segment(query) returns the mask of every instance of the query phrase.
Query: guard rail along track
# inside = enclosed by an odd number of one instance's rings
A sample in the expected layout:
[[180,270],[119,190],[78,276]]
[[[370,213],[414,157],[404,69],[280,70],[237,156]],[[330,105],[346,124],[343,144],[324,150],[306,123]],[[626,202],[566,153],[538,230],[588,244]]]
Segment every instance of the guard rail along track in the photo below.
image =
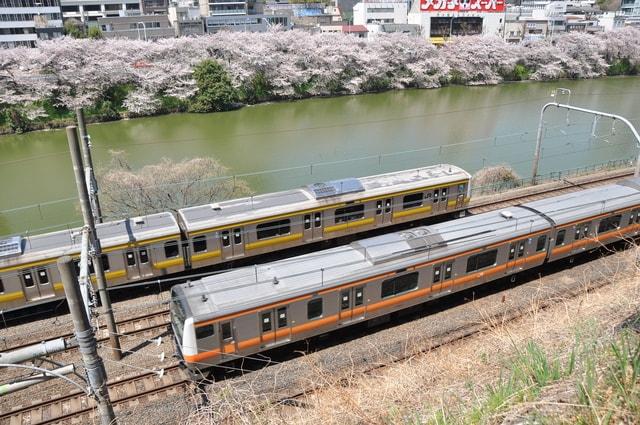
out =
[[[0,425],[43,424],[68,423],[92,423],[96,407],[93,399],[89,397],[83,391],[76,391],[36,403],[30,406],[18,407],[10,412],[0,414]],[[187,377],[177,364],[173,364],[164,369],[164,374],[160,377],[157,373],[149,372],[108,383],[110,397],[116,413],[120,410],[126,408],[129,403],[151,398],[166,394],[175,394],[182,391],[190,382]]]

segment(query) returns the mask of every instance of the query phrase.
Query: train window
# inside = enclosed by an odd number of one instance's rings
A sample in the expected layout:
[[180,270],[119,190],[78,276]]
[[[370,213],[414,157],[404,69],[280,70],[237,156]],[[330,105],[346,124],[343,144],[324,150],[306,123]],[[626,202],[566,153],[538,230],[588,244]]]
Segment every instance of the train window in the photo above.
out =
[[232,333],[231,324],[230,322],[225,322],[221,324],[221,332],[222,338],[224,341],[228,341],[233,339]]
[[0,279],[0,293],[4,293],[5,291],[3,282],[1,278]]
[[525,251],[525,241],[520,241],[518,245],[518,251],[517,255],[518,257],[522,257],[524,255]]
[[468,258],[466,271],[467,273],[484,268],[490,266],[495,265],[497,257],[497,250],[491,250],[474,255]]
[[201,339],[209,337],[214,335],[214,326],[213,324],[209,324],[209,325],[197,327],[195,328],[196,338],[197,339]]
[[566,233],[566,229],[561,229],[563,230],[558,231],[556,237],[555,245],[558,246],[564,244]]
[[418,272],[414,272],[389,279],[382,282],[381,289],[381,298],[385,298],[391,296],[397,295],[417,288],[418,282]]
[[[78,259],[76,259],[72,261],[72,265],[73,264],[76,276],[79,276],[80,274],[80,260]],[[90,257],[88,260],[89,265],[90,273],[94,273],[91,270],[93,269]]]
[[364,218],[365,215],[364,210],[365,204],[358,204],[336,209],[335,212],[335,223],[347,222],[356,220]]
[[262,332],[267,332],[272,330],[272,321],[271,312],[265,312],[267,313],[262,313],[261,318],[261,322]]
[[128,266],[135,266],[136,264],[136,260],[133,251],[127,251],[126,254],[126,261]]
[[510,245],[508,258],[509,260],[513,260],[515,257],[516,245],[515,243],[511,243]]
[[102,254],[101,257],[101,264],[102,262],[103,271],[109,271],[110,269],[110,265],[108,255],[104,254]]
[[444,267],[444,280],[451,279],[452,275],[452,263],[446,263]]
[[145,264],[149,262],[148,251],[146,248],[140,248],[139,251],[140,263]]
[[443,188],[441,191],[441,197],[444,199],[448,198],[447,197],[447,188]]
[[640,211],[636,211],[635,217],[635,221],[636,223],[640,223]]
[[459,195],[463,195],[464,193],[465,188],[465,184],[462,184],[458,185],[458,193]]
[[607,217],[602,219],[599,224],[598,229],[598,234],[618,229],[620,225],[621,215],[617,215],[615,216]]
[[543,251],[545,250],[546,246],[546,242],[547,236],[545,235],[543,235],[537,238],[536,252]]
[[355,288],[354,301],[354,305],[357,306],[362,305],[363,303],[364,288],[362,287],[357,287],[359,288]]
[[590,223],[586,223],[583,227],[583,235],[584,237],[588,237],[589,230],[590,226]]
[[382,213],[382,200],[378,200],[377,202],[376,200],[376,215],[381,215]]
[[315,319],[321,317],[323,312],[323,302],[322,298],[317,298],[312,300],[307,303],[307,316],[309,320]]
[[350,292],[351,291],[347,290],[346,291],[342,291],[340,296],[341,298],[341,310],[344,310],[349,308],[350,304]]
[[30,271],[24,271],[22,275],[25,287],[33,287],[34,285],[33,277]]
[[309,215],[304,215],[304,229],[307,230],[311,228],[311,215],[307,214]]
[[221,232],[222,241],[222,245],[225,247],[226,247],[230,246],[229,231],[225,231],[227,230]]
[[241,244],[242,242],[242,233],[240,228],[236,228],[235,230],[234,228],[234,244]]
[[413,194],[407,195],[403,197],[403,209],[408,209],[417,207],[422,206],[424,197],[424,193],[417,193]]
[[633,210],[630,214],[627,225],[631,225],[634,221],[635,210],[634,212]]
[[43,285],[49,283],[49,278],[46,269],[42,268],[37,270],[39,284]]
[[439,191],[437,190],[435,190],[433,194],[433,203],[437,203],[438,201]]
[[392,206],[391,199],[386,199],[385,202],[385,213],[390,213],[391,211]]
[[574,239],[576,240],[581,239],[581,231],[579,227],[577,225],[576,228],[575,233],[575,237]]
[[168,258],[176,257],[179,255],[179,251],[178,242],[174,240],[172,241],[165,242],[164,247],[165,257]]
[[433,283],[436,283],[440,281],[441,277],[441,266],[435,266],[433,270]]
[[289,234],[290,232],[290,219],[286,219],[282,220],[274,221],[257,225],[257,238],[262,239],[269,238],[277,236]]
[[321,213],[320,212],[316,212],[314,215],[314,227],[319,228],[317,227],[321,227],[322,223],[321,217]]
[[277,309],[278,323],[278,328],[286,327],[287,325],[287,312],[286,307],[282,307],[282,308]]
[[206,235],[200,235],[202,236],[197,236],[193,238],[192,243],[194,252],[203,252],[207,250],[207,246]]

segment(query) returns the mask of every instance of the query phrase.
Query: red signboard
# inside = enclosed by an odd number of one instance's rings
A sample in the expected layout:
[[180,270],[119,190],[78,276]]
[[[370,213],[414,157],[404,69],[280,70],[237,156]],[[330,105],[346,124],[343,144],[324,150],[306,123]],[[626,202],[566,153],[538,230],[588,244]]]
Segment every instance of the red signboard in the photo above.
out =
[[437,12],[504,12],[506,0],[420,0],[420,11]]

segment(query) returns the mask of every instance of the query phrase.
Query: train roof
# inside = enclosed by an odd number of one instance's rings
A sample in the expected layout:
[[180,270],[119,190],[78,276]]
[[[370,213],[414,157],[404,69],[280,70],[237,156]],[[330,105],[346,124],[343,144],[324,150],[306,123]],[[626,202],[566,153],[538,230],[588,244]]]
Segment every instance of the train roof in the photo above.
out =
[[507,212],[495,211],[430,226],[416,228],[406,231],[396,232],[355,242],[348,245],[253,267],[246,267],[204,278],[190,284],[181,285],[178,294],[182,295],[187,307],[196,320],[205,320],[271,303],[279,300],[319,291],[377,274],[398,270],[425,261],[432,261],[514,237],[550,227],[548,221],[539,215],[524,208],[514,207]]
[[522,205],[536,210],[550,218],[558,225],[562,225],[574,221],[583,219],[597,215],[607,211],[612,211],[622,209],[636,205],[640,202],[640,178],[631,178],[612,184],[583,190],[527,203]]
[[[160,213],[97,224],[96,229],[102,248],[104,249],[136,241],[141,241],[174,234],[179,234],[179,228],[174,216],[168,212]],[[18,250],[8,254],[4,257],[0,256],[0,268],[53,258],[68,254],[76,254],[80,251],[81,235],[82,228],[59,231],[45,234],[24,237],[14,237],[10,239],[19,238],[20,246]]]
[[180,209],[178,213],[185,232],[192,232],[276,215],[321,207],[368,197],[382,196],[390,193],[430,186],[435,186],[451,182],[469,179],[470,175],[458,166],[446,164],[432,166],[360,178],[352,178],[314,184],[301,188],[210,204]]

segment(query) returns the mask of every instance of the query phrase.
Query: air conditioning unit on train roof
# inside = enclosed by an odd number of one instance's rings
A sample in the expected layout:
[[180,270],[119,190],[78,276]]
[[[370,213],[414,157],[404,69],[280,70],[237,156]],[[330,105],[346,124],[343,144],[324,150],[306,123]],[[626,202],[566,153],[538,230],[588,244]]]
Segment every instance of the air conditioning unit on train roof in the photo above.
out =
[[358,178],[347,178],[338,180],[311,184],[307,186],[308,191],[317,199],[320,199],[350,193],[360,192],[366,190]]
[[21,236],[15,236],[0,240],[0,258],[5,258],[22,254],[22,240]]

